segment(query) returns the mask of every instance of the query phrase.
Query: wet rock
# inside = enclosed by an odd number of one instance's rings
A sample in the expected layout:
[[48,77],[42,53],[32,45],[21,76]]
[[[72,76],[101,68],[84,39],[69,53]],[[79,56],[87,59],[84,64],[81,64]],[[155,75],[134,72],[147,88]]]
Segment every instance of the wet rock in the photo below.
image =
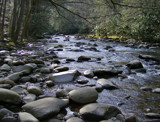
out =
[[147,86],[142,87],[140,89],[144,91],[152,91],[152,88]]
[[27,65],[14,66],[13,69],[14,72],[24,72],[28,74],[29,74],[33,71],[34,67],[30,64],[25,64]]
[[146,73],[146,69],[144,68],[138,68],[140,69],[135,69],[135,72],[144,73]]
[[0,88],[10,89],[12,86],[9,84],[0,84]]
[[43,92],[42,91],[39,87],[33,86],[28,86],[27,90],[28,92],[36,95],[37,96],[42,95]]
[[69,69],[69,68],[64,66],[60,66],[62,67],[58,67],[54,69],[56,72],[61,72],[70,70]]
[[158,113],[148,113],[144,115],[147,117],[150,118],[160,118],[160,114]]
[[51,62],[53,63],[60,64],[60,61],[56,59]]
[[40,72],[43,73],[51,73],[51,69],[49,68],[41,68]]
[[145,120],[142,122],[160,122],[160,119],[156,119],[154,120]]
[[83,120],[77,117],[72,117],[65,122],[85,122]]
[[62,122],[62,120],[56,119],[50,119],[46,122]]
[[108,50],[112,48],[111,46],[106,46],[105,49]]
[[50,80],[48,80],[47,82],[46,80],[46,84],[49,88],[50,87],[54,86],[54,82]]
[[3,122],[19,122],[16,120],[18,119],[12,116],[6,116],[0,121]]
[[56,93],[56,97],[59,98],[63,97],[67,97],[67,96],[69,92],[68,90],[63,89],[59,89]]
[[118,87],[110,81],[106,79],[100,79],[96,82],[100,84],[101,84],[104,89],[117,89]]
[[29,76],[23,76],[25,77],[21,77],[20,82],[26,83],[27,82],[31,82],[32,78]]
[[18,73],[9,74],[11,75],[7,76],[8,79],[14,81],[15,82],[19,81],[19,80],[23,74],[22,72],[16,72]]
[[29,113],[25,112],[20,112],[19,114],[19,118],[18,118],[20,122],[39,122],[39,120]]
[[21,102],[21,100],[20,95],[15,92],[14,91],[1,88],[0,89],[0,102],[4,102],[14,104],[20,104]]
[[0,84],[8,84],[12,86],[16,85],[15,84],[15,82],[9,79],[0,79]]
[[3,64],[0,68],[0,70],[5,71],[10,71],[11,69],[11,67],[7,64]]
[[132,115],[134,116],[131,116],[125,119],[125,122],[139,122],[136,116]]
[[3,117],[8,116],[13,116],[14,113],[11,111],[5,108],[1,108],[3,109],[0,109],[0,121]]
[[97,92],[102,92],[104,88],[101,86],[97,86],[93,87],[95,88]]
[[155,88],[157,89],[153,89],[152,92],[155,93],[160,93],[160,88]]
[[80,113],[85,120],[95,121],[106,120],[107,120],[118,115],[119,114],[121,114],[121,112],[117,107],[106,104],[100,103],[92,103],[87,105],[86,105],[80,109]]
[[90,81],[86,79],[81,79],[83,80],[77,80],[77,83],[82,84],[86,84]]
[[87,70],[85,71],[84,72],[84,76],[91,78],[94,77],[94,74],[92,70]]
[[51,117],[59,113],[60,110],[68,104],[68,101],[63,100],[55,98],[49,97],[51,98],[45,98],[31,102],[21,107],[27,112],[30,113],[34,116],[39,119],[43,119]]
[[93,71],[94,75],[94,76],[101,77],[110,77],[117,76],[117,75],[122,73],[122,71],[121,70],[109,69],[98,69]]
[[1,50],[0,52],[0,56],[5,56],[9,54],[9,51],[5,50]]
[[144,55],[140,54],[139,57],[139,58],[144,59],[148,61],[150,60],[157,61],[159,60],[155,57],[150,55]]
[[26,86],[24,87],[20,85],[17,85],[13,87],[12,86],[11,90],[14,91],[19,94],[27,94],[28,93],[26,89]]
[[80,88],[70,91],[68,95],[69,95],[69,98],[73,101],[77,103],[84,104],[92,102],[95,102],[96,101],[98,97],[98,92],[94,89],[96,88],[86,87],[82,87],[84,88]]
[[26,63],[23,61],[13,61],[12,64],[16,66],[20,65],[24,65]]
[[83,56],[78,57],[78,61],[77,59],[78,62],[87,61],[91,60],[91,58],[89,57]]
[[51,80],[55,82],[55,83],[58,82],[56,83],[61,82],[70,82],[74,80],[79,74],[80,73],[76,70],[70,70],[68,71],[57,73],[52,74],[49,78]]
[[23,97],[23,102],[26,104],[32,102],[36,100],[36,95],[32,94],[27,94],[27,96]]
[[76,60],[69,58],[68,58],[65,60],[68,62],[72,62]]
[[137,60],[134,60],[130,62],[126,65],[131,69],[136,69],[143,68],[143,66],[141,62]]

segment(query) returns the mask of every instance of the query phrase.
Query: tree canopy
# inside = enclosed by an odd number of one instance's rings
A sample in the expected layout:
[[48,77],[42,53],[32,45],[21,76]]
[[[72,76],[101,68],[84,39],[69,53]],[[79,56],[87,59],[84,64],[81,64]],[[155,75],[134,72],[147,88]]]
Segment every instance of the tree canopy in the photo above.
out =
[[78,33],[83,34],[87,34],[92,33],[103,38],[108,36],[113,35],[129,37],[142,40],[151,41],[158,41],[160,38],[159,22],[160,18],[160,1],[156,0],[140,0],[142,1],[134,0],[86,0],[26,0],[0,0],[0,40],[5,40],[6,38],[14,42],[20,42],[24,39],[30,38],[41,37],[45,34],[55,34],[59,33],[68,34],[74,34]]

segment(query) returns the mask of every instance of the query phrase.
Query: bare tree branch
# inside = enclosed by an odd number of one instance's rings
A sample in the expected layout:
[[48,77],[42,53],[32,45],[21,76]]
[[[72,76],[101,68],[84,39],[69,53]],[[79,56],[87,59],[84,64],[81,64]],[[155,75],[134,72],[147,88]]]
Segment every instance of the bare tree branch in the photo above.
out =
[[48,1],[52,4],[52,5],[57,6],[64,9],[65,10],[73,14],[74,15],[75,15],[83,19],[89,23],[91,24],[91,22],[90,22],[85,18],[78,14],[72,11],[61,5],[51,0]]

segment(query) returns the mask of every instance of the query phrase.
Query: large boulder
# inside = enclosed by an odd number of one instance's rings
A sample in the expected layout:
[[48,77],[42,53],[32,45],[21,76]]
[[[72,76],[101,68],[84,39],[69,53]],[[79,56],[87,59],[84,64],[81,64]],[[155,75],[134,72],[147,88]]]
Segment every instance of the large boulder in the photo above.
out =
[[80,109],[80,113],[85,120],[95,121],[106,120],[107,120],[118,115],[119,114],[121,114],[121,112],[117,107],[106,104],[100,103],[92,103],[87,105],[86,105]]
[[15,92],[14,91],[1,88],[0,89],[0,102],[4,102],[14,104],[20,104],[21,103],[21,99],[20,95]]
[[100,79],[96,82],[99,83],[101,85],[103,85],[101,86],[105,89],[114,89],[119,88],[117,86],[110,81],[106,79]]
[[122,73],[122,71],[120,70],[118,70],[110,68],[111,69],[97,69],[93,71],[94,75],[94,76],[101,77],[110,77],[117,76],[117,75]]
[[76,70],[68,70],[70,71],[66,71],[58,73],[53,74],[48,78],[51,80],[58,83],[59,82],[70,82],[74,80],[79,74],[80,73]]
[[20,122],[39,122],[39,120],[29,113],[25,112],[20,112],[19,114],[19,118],[18,118]]
[[39,119],[43,119],[51,117],[59,113],[60,110],[65,107],[68,103],[68,101],[66,100],[62,100],[57,98],[49,97],[50,98],[45,98],[31,102],[27,104],[26,104],[23,106],[22,107],[26,112],[30,113],[34,116]]
[[138,60],[132,60],[134,61],[130,61],[127,65],[130,69],[138,69],[143,68],[143,67],[142,63]]
[[82,87],[84,88],[80,88],[70,91],[68,95],[69,95],[69,98],[73,101],[77,103],[84,104],[92,102],[95,102],[96,101],[98,97],[98,92],[94,89],[96,88],[88,87]]

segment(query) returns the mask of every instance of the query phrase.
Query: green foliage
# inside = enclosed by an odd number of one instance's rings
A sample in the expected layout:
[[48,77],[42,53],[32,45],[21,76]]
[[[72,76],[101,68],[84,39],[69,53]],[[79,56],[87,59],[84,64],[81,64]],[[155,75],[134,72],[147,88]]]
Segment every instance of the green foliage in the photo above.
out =
[[49,19],[45,12],[42,12],[38,13],[34,14],[34,15],[30,23],[29,32],[30,36],[35,37],[39,37],[43,35],[45,33],[47,33],[51,31],[51,25],[49,23]]
[[160,40],[160,28],[160,12],[158,8],[160,8],[160,2],[156,0],[151,1],[149,0],[144,0],[140,1],[136,0],[124,0],[120,2],[116,1],[120,4],[117,7],[116,5],[116,9],[111,9],[113,8],[106,7],[105,12],[103,7],[102,11],[100,8],[94,10],[100,11],[102,15],[103,13],[107,17],[99,18],[100,24],[99,22],[95,28],[94,27],[94,31],[96,34],[103,33],[98,30],[102,29],[106,31],[107,35],[127,36],[128,37],[129,36],[133,38],[139,39],[147,41],[154,40]]

